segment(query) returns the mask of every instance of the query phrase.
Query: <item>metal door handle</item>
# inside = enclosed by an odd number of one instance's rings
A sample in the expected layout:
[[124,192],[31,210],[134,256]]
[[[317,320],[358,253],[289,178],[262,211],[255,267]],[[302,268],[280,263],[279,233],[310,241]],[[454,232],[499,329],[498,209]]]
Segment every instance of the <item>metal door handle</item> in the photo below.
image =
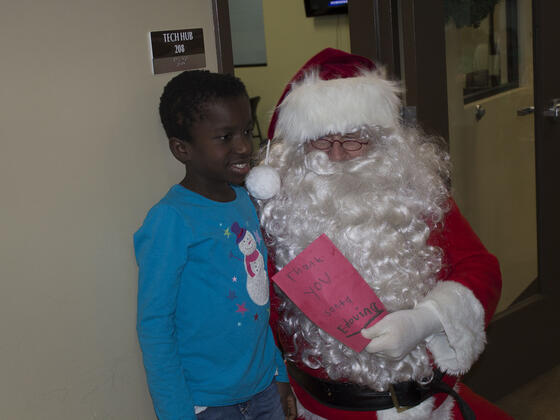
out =
[[477,104],[475,108],[475,117],[477,121],[480,121],[484,116],[486,112],[486,110],[481,105]]
[[535,108],[534,106],[531,106],[517,110],[517,115],[519,116],[523,116],[528,115],[534,112]]
[[554,99],[553,99],[549,108],[545,109],[544,113],[542,114],[546,117],[551,117],[556,119],[560,119],[560,98],[556,98]]

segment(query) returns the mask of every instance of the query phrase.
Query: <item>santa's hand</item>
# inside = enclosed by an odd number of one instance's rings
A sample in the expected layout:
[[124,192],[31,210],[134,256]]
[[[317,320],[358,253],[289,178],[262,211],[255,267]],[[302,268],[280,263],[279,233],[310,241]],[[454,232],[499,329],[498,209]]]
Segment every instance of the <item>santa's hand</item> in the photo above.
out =
[[416,347],[419,343],[430,336],[444,330],[436,313],[431,307],[418,305],[414,309],[397,311],[389,314],[376,324],[368,329],[363,329],[361,332],[363,336],[371,341],[365,348],[367,352],[376,354],[391,359],[400,360]]

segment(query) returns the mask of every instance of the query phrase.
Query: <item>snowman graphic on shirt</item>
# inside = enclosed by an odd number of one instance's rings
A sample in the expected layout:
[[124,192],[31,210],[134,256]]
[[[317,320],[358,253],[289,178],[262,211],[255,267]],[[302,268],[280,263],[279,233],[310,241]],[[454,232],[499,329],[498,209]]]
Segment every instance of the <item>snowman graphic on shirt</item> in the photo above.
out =
[[236,236],[236,241],[238,246],[244,257],[244,265],[247,275],[247,290],[250,297],[254,303],[261,306],[267,304],[269,297],[269,288],[264,263],[264,258],[257,248],[257,243],[252,233],[243,228],[236,222],[231,225],[231,230]]

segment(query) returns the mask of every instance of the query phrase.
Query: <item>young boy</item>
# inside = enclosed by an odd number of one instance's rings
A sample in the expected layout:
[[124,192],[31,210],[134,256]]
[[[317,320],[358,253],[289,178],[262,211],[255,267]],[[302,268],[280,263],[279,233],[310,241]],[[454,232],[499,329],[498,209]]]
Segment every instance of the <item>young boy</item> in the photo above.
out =
[[255,209],[242,185],[248,172],[252,149],[252,119],[248,95],[242,82],[233,76],[202,71],[188,71],[178,75],[167,84],[162,95],[159,110],[172,155],[186,167],[186,176],[165,195],[149,212],[142,226],[133,237],[139,273],[137,330],[150,390],[158,420],[225,419],[284,419],[283,404],[288,414],[288,401],[293,410],[287,418],[295,418],[295,410],[284,364],[269,326],[269,283],[265,269],[267,256]]

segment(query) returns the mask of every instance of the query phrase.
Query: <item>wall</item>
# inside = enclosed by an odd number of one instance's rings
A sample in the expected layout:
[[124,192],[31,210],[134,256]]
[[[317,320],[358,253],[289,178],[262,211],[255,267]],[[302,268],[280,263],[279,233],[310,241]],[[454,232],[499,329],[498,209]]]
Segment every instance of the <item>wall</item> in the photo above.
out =
[[290,79],[303,64],[315,54],[324,48],[331,47],[350,52],[350,39],[347,15],[336,15],[306,18],[303,1],[281,1],[263,0],[263,11],[267,59],[267,66],[261,67],[237,67],[234,72],[246,85],[250,96],[260,96],[261,100],[258,107],[258,118],[265,139],[271,114],[283,90]]
[[98,0],[94,2],[54,0],[41,2],[4,0],[0,17],[0,50],[3,56],[0,90],[0,334],[0,420],[154,419],[135,331],[137,272],[132,250],[132,234],[139,226],[148,208],[183,176],[181,168],[171,159],[157,115],[157,105],[163,85],[175,74],[151,75],[148,31],[203,27],[209,69],[216,71],[217,65],[210,2],[203,0],[152,2]]

